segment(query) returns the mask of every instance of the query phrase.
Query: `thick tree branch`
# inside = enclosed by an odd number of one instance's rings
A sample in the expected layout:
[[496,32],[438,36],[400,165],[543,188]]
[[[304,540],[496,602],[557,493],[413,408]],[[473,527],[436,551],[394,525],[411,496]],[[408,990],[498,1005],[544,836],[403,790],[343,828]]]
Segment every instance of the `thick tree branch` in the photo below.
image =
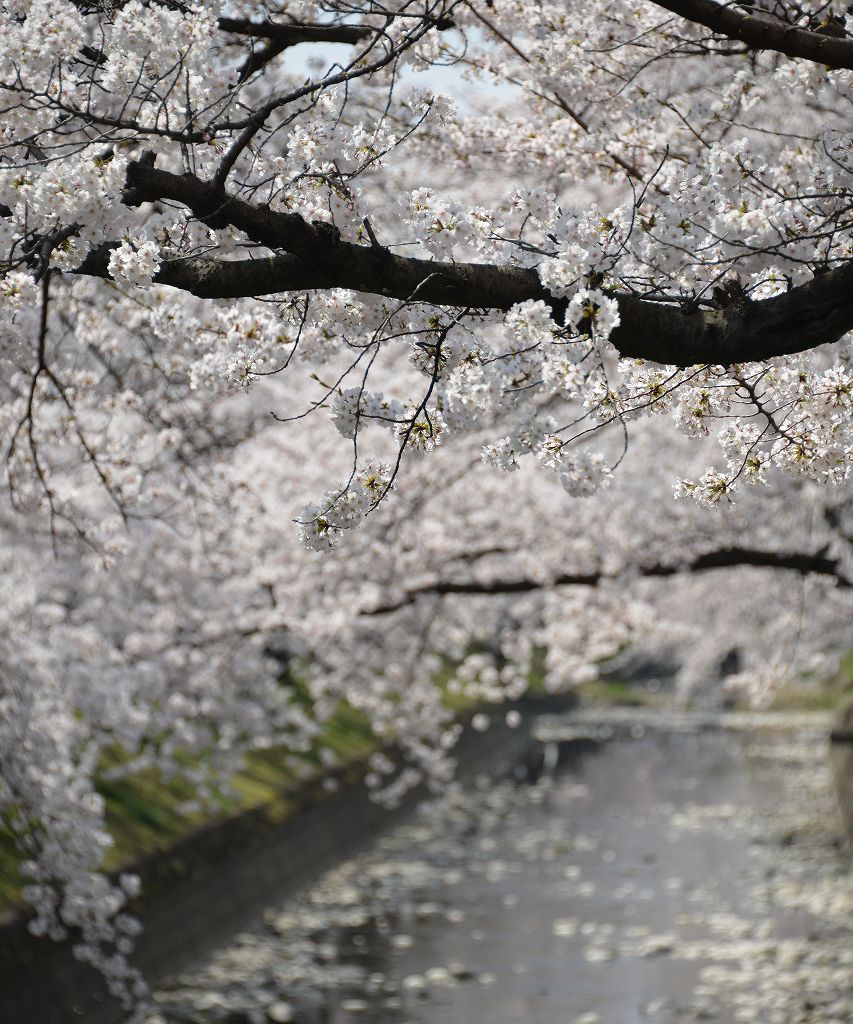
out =
[[326,25],[291,23],[283,24],[270,21],[255,22],[247,18],[220,17],[217,24],[221,30],[231,33],[272,40],[287,47],[306,42],[317,42],[354,44],[368,37],[374,30],[367,26],[345,25]]
[[373,30],[367,26],[344,25],[313,25],[294,23],[282,24],[269,21],[256,22],[246,18],[219,17],[217,27],[226,32],[264,40],[266,44],[251,53],[239,70],[239,80],[243,81],[292,46],[308,42],[354,44],[368,37]]
[[853,69],[853,39],[801,28],[787,24],[766,13],[751,14],[736,6],[707,0],[655,0],[656,5],[720,34],[742,42],[753,48],[777,51],[790,57],[804,59],[832,67]]
[[[164,264],[156,280],[207,298],[246,297],[300,290],[343,288],[399,299],[476,309],[505,309],[532,298],[549,302],[559,320],[564,304],[547,293],[533,269],[507,265],[439,262],[395,255],[385,249],[342,241],[334,226],[304,220],[300,215],[252,205],[190,175],[179,175],[157,169],[150,158],[129,164],[124,201],[129,206],[164,200],[180,203],[211,228],[234,227],[258,244],[289,254],[230,263],[196,259]],[[610,337],[620,355],[683,367],[701,364],[724,365],[767,360],[835,342],[853,328],[853,261],[848,261],[783,294],[756,302],[741,298],[718,310],[684,309],[623,294],[617,295],[621,322]],[[81,267],[81,272],[106,276],[106,261],[96,253]]]
[[[651,578],[669,577],[684,572],[690,573],[744,566],[792,571],[802,575],[814,574],[833,577],[841,588],[850,588],[853,583],[841,570],[838,560],[827,557],[824,551],[809,553],[767,551],[756,549],[732,547],[708,552],[684,563],[642,565],[638,571],[640,576]],[[409,589],[398,599],[375,607],[366,614],[372,615],[387,614],[413,604],[421,597],[454,595],[493,596],[529,593],[556,586],[595,586],[614,577],[600,572],[578,574],[562,573],[550,580],[522,578],[515,579],[442,581]]]
[[839,560],[827,557],[825,548],[813,553],[782,552],[736,547],[731,547],[708,552],[681,566],[655,566],[640,572],[648,576],[665,576],[686,570],[692,572],[743,566],[788,570],[804,575],[815,574],[835,577],[842,587],[851,587],[853,583],[841,570]]

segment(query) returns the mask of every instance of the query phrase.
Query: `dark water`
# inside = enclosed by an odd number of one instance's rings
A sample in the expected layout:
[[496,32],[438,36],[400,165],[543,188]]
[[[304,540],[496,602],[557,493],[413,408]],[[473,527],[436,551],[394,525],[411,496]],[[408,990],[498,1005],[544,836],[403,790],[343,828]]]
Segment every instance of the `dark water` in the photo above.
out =
[[375,1024],[641,1024],[648,1021],[709,1020],[766,1024],[849,1024],[853,1019],[853,889],[848,862],[837,847],[838,827],[827,786],[821,742],[800,731],[656,732],[607,742],[550,744],[538,781],[480,779],[379,841],[375,849],[328,874],[307,894],[265,914],[265,920],[206,965],[160,994],[163,1018],[169,1021],[318,1021]]

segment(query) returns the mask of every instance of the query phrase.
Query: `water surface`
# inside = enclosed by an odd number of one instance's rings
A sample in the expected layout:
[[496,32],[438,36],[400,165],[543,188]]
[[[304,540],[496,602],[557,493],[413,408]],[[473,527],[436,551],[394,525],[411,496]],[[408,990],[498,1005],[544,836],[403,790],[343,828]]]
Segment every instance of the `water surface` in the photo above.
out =
[[656,731],[639,715],[633,726],[602,725],[609,742],[564,741],[602,727],[588,717],[579,727],[551,727],[542,773],[535,779],[479,777],[379,840],[373,849],[328,873],[300,897],[267,910],[263,920],[193,972],[158,992],[161,1019],[170,1022],[326,1022],[332,1024],[633,1024],[702,1020],[767,1024],[849,1024],[853,1017],[853,881],[838,842],[839,827],[828,786],[822,737],[802,724],[772,730],[737,727],[697,730],[688,720]]

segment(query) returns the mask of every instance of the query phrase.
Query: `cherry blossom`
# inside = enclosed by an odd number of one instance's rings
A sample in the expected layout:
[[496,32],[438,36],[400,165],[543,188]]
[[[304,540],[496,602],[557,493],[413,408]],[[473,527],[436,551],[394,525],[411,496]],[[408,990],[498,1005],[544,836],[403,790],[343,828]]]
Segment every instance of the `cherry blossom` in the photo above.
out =
[[446,785],[460,728],[443,696],[447,687],[476,706],[475,729],[490,721],[480,705],[514,702],[537,676],[553,692],[575,685],[625,649],[675,664],[678,694],[705,693],[727,652],[739,651],[738,687],[769,700],[770,680],[829,671],[847,645],[851,582],[853,163],[849,125],[853,47],[847,3],[607,2],[579,5],[521,0],[186,0],[3,0],[0,159],[0,427],[5,485],[0,511],[0,811],[23,851],[34,930],[57,939],[66,933],[131,1009],[145,989],[132,967],[134,879],[104,874],[109,843],[98,779],[149,769],[190,778],[200,806],[211,805],[251,749],[282,748],[293,759],[322,745],[323,725],[343,701],[365,713],[378,741],[368,780],[378,799],[393,802],[418,783]]

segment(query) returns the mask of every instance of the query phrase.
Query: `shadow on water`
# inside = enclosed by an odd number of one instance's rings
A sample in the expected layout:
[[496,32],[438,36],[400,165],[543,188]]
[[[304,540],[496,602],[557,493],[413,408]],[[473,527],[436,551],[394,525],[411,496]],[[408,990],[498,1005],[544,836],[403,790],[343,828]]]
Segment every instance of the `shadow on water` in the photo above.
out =
[[772,735],[730,730],[653,732],[638,728],[603,742],[591,736],[554,739],[531,750],[510,779],[479,778],[462,792],[436,802],[416,819],[379,840],[374,849],[327,874],[302,897],[267,912],[264,923],[160,995],[164,1020],[203,1022],[325,1021],[329,1024],[469,1024],[627,1024],[689,1020],[770,1024],[848,1024],[853,1017],[853,934],[851,878],[835,841],[836,829],[821,767],[821,750],[812,737],[789,732]]

